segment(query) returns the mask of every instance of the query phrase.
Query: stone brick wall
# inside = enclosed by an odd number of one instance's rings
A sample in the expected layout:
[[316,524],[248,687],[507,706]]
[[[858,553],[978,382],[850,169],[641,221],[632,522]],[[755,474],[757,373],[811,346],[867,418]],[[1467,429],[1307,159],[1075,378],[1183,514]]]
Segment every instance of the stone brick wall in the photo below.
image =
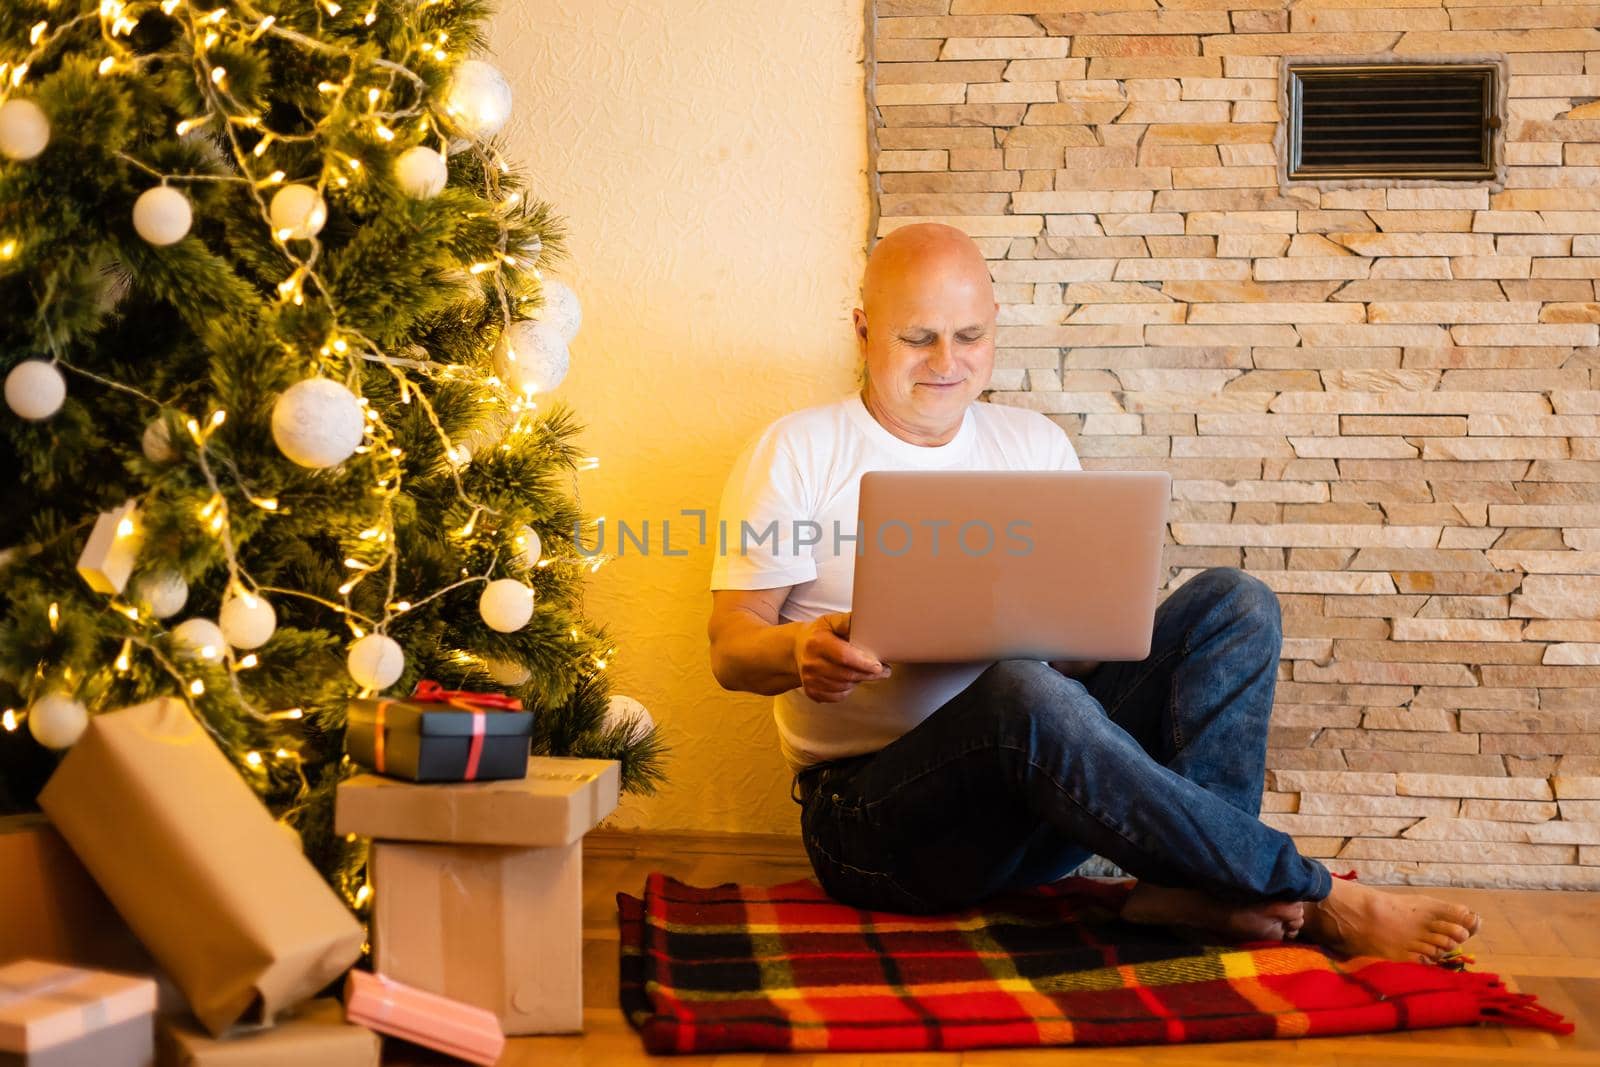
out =
[[[976,237],[990,259],[1003,309],[992,400],[1045,411],[1069,431],[1089,469],[1169,469],[1175,496],[1167,557],[1175,586],[1206,565],[1242,565],[1280,593],[1287,621],[1264,809],[1310,853],[1376,881],[1600,888],[1600,302],[1600,5],[1407,0],[868,0],[875,73],[870,80],[879,233],[921,218],[948,220]],[[1503,184],[1439,183],[1344,187],[1278,183],[1279,69],[1286,55],[1479,57],[1499,52],[1509,65]]]

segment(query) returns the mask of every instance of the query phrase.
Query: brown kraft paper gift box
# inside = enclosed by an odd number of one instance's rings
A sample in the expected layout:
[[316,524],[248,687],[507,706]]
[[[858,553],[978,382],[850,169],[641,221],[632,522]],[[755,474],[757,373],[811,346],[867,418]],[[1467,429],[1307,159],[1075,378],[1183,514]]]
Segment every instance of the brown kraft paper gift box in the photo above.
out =
[[344,1007],[338,999],[324,998],[310,1001],[272,1027],[235,1029],[220,1039],[208,1035],[192,1018],[165,1018],[157,1020],[156,1054],[159,1067],[380,1067],[381,1038],[375,1032],[345,1021]]
[[40,813],[0,817],[0,943],[0,965],[23,957],[152,977],[157,982],[157,1013],[186,1012],[184,997],[158,967],[60,835]]
[[375,971],[394,980],[492,1011],[508,1035],[575,1032],[582,1029],[582,837],[617,806],[620,766],[612,761],[532,757],[525,779],[469,784],[420,785],[367,775],[349,779],[338,787],[336,830],[376,837],[370,860],[374,892],[372,920]]
[[620,766],[616,761],[530,756],[525,778],[466,783],[412,783],[371,774],[356,775],[338,784],[334,832],[390,840],[533,847],[567,844],[578,840],[616,807],[619,798]]
[[151,959],[59,834],[41,814],[0,817],[0,953],[0,964],[24,957],[136,973],[152,969]]
[[582,1030],[582,951],[581,844],[542,848],[517,848],[377,842],[372,852],[374,966],[379,974],[494,1012],[507,1035],[573,1032]]
[[181,702],[167,698],[95,717],[40,794],[39,803],[135,933],[187,997],[194,1015],[215,1035],[237,1022],[268,1022],[308,998],[345,971],[360,956],[363,930]]

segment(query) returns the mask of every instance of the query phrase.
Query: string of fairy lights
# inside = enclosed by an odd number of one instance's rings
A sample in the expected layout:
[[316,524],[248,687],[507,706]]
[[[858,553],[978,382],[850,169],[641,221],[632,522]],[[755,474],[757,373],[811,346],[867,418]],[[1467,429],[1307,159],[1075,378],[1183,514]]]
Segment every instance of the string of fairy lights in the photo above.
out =
[[[318,355],[327,366],[343,366],[343,380],[313,376],[286,389],[273,408],[273,439],[289,459],[308,468],[336,468],[352,455],[369,456],[379,517],[348,548],[337,599],[256,581],[240,562],[227,483],[264,513],[285,511],[276,497],[255,491],[235,461],[210,443],[228,415],[221,407],[196,418],[135,388],[75,366],[54,349],[51,360],[24,360],[6,379],[6,402],[24,419],[50,418],[65,400],[66,384],[59,368],[131,394],[158,409],[140,444],[152,463],[176,463],[173,432],[186,434],[209,495],[195,518],[217,540],[229,574],[217,622],[197,615],[171,628],[172,657],[156,642],[164,620],[182,611],[187,585],[176,572],[146,572],[124,596],[123,584],[142,544],[138,498],[101,517],[106,536],[91,535],[78,569],[130,625],[111,670],[126,675],[135,651],[150,656],[190,706],[207,691],[208,666],[226,678],[238,707],[259,721],[300,719],[304,708],[263,710],[246,697],[236,675],[259,664],[258,652],[276,629],[275,597],[303,598],[337,614],[352,635],[346,666],[364,694],[386,689],[404,670],[404,652],[386,631],[394,620],[464,586],[483,583],[479,614],[498,632],[521,630],[533,617],[535,590],[516,578],[493,578],[503,556],[496,550],[486,568],[416,598],[401,598],[394,501],[401,494],[405,456],[382,412],[357,393],[363,363],[379,364],[394,379],[401,406],[417,405],[441,444],[458,499],[471,516],[453,533],[464,540],[501,513],[470,495],[460,476],[477,446],[512,450],[515,440],[533,431],[534,396],[560,384],[582,313],[571,289],[541,275],[539,242],[511,247],[520,194],[500,187],[511,168],[489,140],[510,117],[510,88],[496,69],[479,59],[457,62],[443,100],[433,100],[412,63],[451,64],[444,30],[418,39],[400,59],[372,58],[286,26],[245,0],[211,6],[193,0],[100,0],[97,6],[54,23],[42,19],[28,31],[29,51],[19,60],[0,62],[0,153],[24,165],[49,144],[49,118],[26,94],[30,70],[79,27],[96,19],[105,51],[95,68],[99,77],[135,76],[157,59],[189,64],[205,108],[175,123],[176,137],[209,129],[226,150],[236,174],[176,174],[124,153],[123,162],[155,181],[134,203],[134,229],[153,246],[173,244],[188,236],[194,208],[180,187],[193,181],[242,183],[288,268],[274,295],[283,303],[319,302],[331,327]],[[334,123],[352,117],[377,145],[392,143],[409,122],[424,142],[397,155],[393,179],[407,195],[426,200],[444,190],[451,150],[474,152],[499,234],[494,256],[465,266],[466,278],[494,286],[503,320],[490,377],[461,364],[436,362],[418,347],[392,354],[340,319],[339,308],[318,268],[329,186],[342,191],[363,178],[363,160],[326,142]],[[266,36],[344,64],[345,76],[316,86],[328,105],[309,131],[270,130],[264,116],[233,95],[226,57],[229,46],[254,44]],[[452,441],[417,378],[474,382],[486,390],[478,402],[498,404],[499,440]],[[87,711],[66,692],[54,690],[36,698],[25,713],[41,742],[66,748],[81,732]],[[546,555],[535,530],[525,525],[511,532],[510,545],[526,569],[566,564],[596,570],[610,557],[598,552]],[[167,52],[138,52],[129,40],[143,18],[157,10],[182,30]],[[314,179],[292,179],[272,158],[275,144],[318,143],[321,166]],[[388,581],[382,615],[371,617],[351,605],[355,588],[380,573]],[[370,27],[379,16],[377,6],[350,13],[334,0],[316,0],[318,30],[335,19]],[[264,774],[271,762],[288,763],[308,788],[297,751],[247,751],[245,763]],[[482,660],[499,682],[519,685],[528,675],[514,664]],[[16,236],[0,234],[0,262],[22,252]],[[0,727],[14,731],[20,722],[16,709],[4,710]],[[59,604],[49,605],[50,626],[59,626]],[[605,669],[609,649],[593,658],[596,671]],[[61,670],[63,687],[75,684],[71,666]],[[450,0],[420,0],[419,11]],[[589,456],[577,470],[599,465]]]

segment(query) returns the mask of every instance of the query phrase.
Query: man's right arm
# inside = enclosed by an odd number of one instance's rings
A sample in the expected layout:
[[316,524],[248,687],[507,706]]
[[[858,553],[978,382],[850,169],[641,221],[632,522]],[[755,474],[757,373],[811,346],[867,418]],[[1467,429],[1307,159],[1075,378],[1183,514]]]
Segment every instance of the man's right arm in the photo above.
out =
[[712,672],[724,689],[774,695],[799,687],[816,702],[841,702],[862,681],[887,677],[890,669],[868,653],[848,643],[850,612],[829,613],[811,620],[780,623],[778,614],[792,587],[751,590],[715,589],[708,631]]

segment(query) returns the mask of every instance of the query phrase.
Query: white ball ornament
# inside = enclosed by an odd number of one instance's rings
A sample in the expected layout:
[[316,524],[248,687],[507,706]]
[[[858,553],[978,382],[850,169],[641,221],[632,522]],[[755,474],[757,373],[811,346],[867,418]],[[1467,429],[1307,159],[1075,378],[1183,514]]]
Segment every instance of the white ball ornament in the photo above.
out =
[[141,449],[146,458],[153,463],[165,464],[173,461],[178,456],[171,442],[170,427],[164,419],[158,418],[148,423],[141,437]]
[[567,374],[570,358],[566,340],[554,324],[533,320],[516,321],[504,332],[493,353],[495,374],[515,392],[525,395],[551,391],[559,386]]
[[582,321],[581,305],[575,291],[566,283],[557,279],[545,278],[541,285],[542,304],[537,321],[554,327],[569,345],[580,329]]
[[302,466],[321,469],[336,466],[348,458],[361,443],[364,433],[364,416],[358,398],[341,383],[326,378],[311,378],[297,383],[285,390],[274,404],[271,419],[273,439],[287,458]]
[[527,525],[521,525],[517,531],[514,538],[521,561],[525,567],[532,568],[538,564],[542,554],[542,545],[540,537],[532,527]]
[[327,204],[313,186],[301,184],[292,184],[282,187],[271,199],[269,211],[272,227],[281,239],[308,239],[315,236],[321,231],[327,220]]
[[45,747],[56,750],[68,749],[79,739],[88,724],[88,714],[85,705],[69,695],[58,692],[50,692],[38,699],[29,709],[28,718],[30,731],[36,740]]
[[499,132],[509,119],[512,108],[512,90],[501,72],[491,64],[481,60],[466,60],[456,68],[445,97],[445,110],[463,131],[478,139],[486,139]]
[[499,658],[486,658],[484,662],[485,667],[490,676],[496,683],[510,687],[520,686],[528,681],[532,672],[522,664]]
[[216,662],[223,658],[226,642],[221,630],[213,620],[202,617],[195,617],[184,621],[172,630],[171,634],[177,654],[183,659]]
[[416,199],[430,199],[438,195],[444,188],[448,179],[448,168],[444,156],[429,147],[419,145],[406,150],[397,159],[395,165],[395,178],[403,192]]
[[347,669],[354,680],[366,689],[381,690],[393,684],[403,672],[405,663],[404,653],[399,644],[388,636],[380,633],[372,633],[364,636],[352,643],[347,653]]
[[249,650],[260,647],[270,639],[276,628],[276,613],[270,602],[256,594],[242,591],[224,600],[219,613],[220,630],[229,644],[238,649]]
[[184,578],[176,570],[162,569],[141,574],[133,583],[132,594],[134,601],[143,606],[148,613],[158,619],[168,618],[181,611],[187,601],[188,585]]
[[14,161],[25,161],[37,157],[48,144],[51,132],[48,118],[43,110],[31,99],[13,98],[0,105],[0,153]]
[[529,622],[533,615],[535,595],[533,588],[513,579],[498,579],[488,583],[480,596],[479,607],[480,615],[488,626],[497,631],[507,633],[519,630]]
[[139,236],[152,245],[165,246],[175,243],[187,235],[191,227],[193,214],[190,202],[182,192],[168,186],[157,186],[143,192],[135,202],[133,214],[134,227]]
[[606,731],[631,724],[627,732],[628,740],[637,741],[648,735],[655,725],[653,718],[644,705],[634,698],[615,694],[609,700],[603,722]]
[[12,412],[22,418],[37,421],[49,418],[60,410],[66,395],[66,383],[60,371],[51,363],[40,360],[25,360],[14,367],[6,377],[4,385],[5,402]]

